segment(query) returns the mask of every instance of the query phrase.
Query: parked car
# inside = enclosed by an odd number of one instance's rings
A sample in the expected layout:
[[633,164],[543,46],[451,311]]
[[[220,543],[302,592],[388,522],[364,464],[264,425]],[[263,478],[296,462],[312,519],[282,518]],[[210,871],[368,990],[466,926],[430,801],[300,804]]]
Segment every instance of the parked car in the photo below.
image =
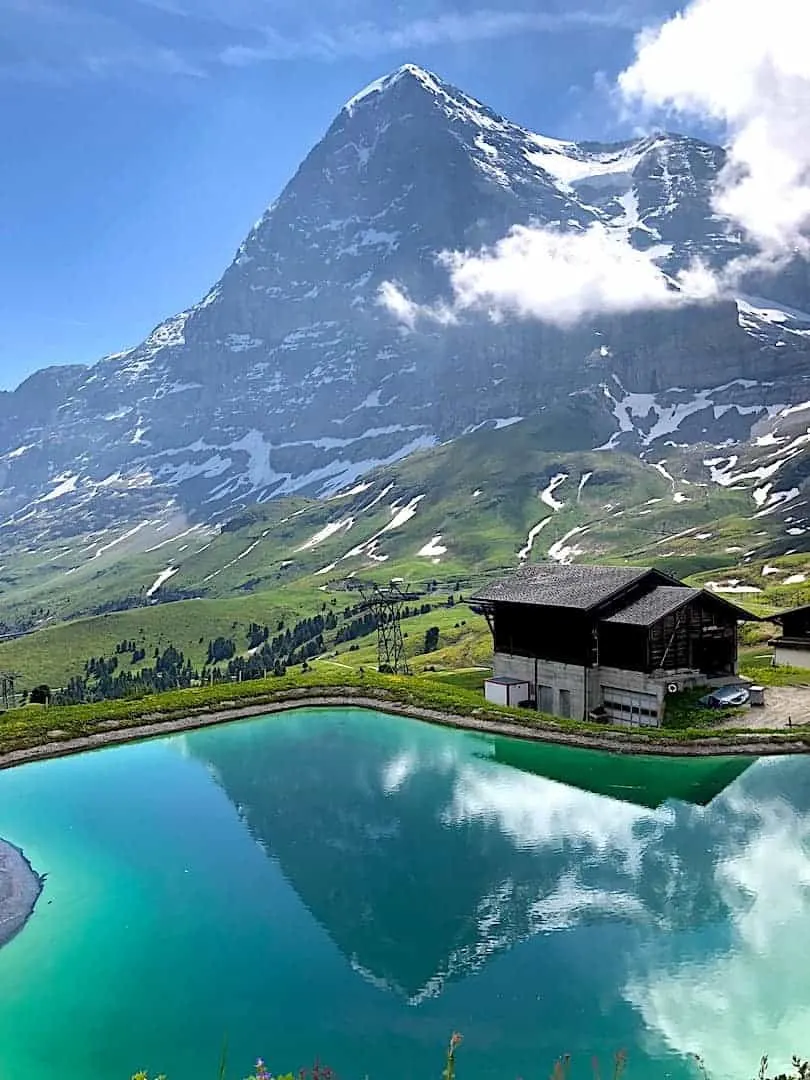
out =
[[699,699],[698,704],[704,707],[713,708],[724,708],[739,707],[745,705],[749,702],[750,695],[748,689],[743,686],[736,685],[717,688],[713,690],[708,694]]

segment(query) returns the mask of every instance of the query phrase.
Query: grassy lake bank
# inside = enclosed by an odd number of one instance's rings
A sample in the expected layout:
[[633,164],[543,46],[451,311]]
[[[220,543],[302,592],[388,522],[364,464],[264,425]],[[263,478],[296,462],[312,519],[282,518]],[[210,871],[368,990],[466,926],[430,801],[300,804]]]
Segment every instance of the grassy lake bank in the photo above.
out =
[[433,723],[519,738],[628,753],[661,754],[680,756],[741,754],[759,756],[810,751],[810,726],[794,727],[791,731],[755,730],[740,728],[648,729],[643,731],[571,721],[515,709],[491,706],[479,693],[438,679],[382,675],[372,672],[323,669],[237,684],[225,684],[174,691],[138,698],[60,707],[29,706],[0,715],[0,768],[172,732],[189,730],[240,718],[305,706],[359,705],[402,714]]

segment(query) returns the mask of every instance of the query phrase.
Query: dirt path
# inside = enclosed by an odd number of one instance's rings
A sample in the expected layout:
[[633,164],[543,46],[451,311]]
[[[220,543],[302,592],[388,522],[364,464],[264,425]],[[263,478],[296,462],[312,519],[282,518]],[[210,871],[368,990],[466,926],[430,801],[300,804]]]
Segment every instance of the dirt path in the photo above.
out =
[[786,730],[793,726],[810,723],[810,686],[801,687],[767,687],[765,691],[765,707],[747,708],[743,714],[719,725],[725,727],[758,729],[766,728]]

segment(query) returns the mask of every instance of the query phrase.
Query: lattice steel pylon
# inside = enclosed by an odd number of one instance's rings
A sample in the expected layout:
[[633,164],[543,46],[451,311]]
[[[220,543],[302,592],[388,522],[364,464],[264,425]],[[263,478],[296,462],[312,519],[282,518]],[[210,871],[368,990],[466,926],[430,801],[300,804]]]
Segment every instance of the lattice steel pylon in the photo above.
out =
[[16,672],[0,672],[0,708],[7,710],[14,707],[16,703],[15,682],[21,676]]
[[410,592],[402,588],[398,582],[392,582],[384,586],[374,583],[353,583],[354,588],[359,588],[364,604],[375,616],[377,636],[378,670],[385,673],[400,674],[410,674],[406,656],[401,624],[401,612],[403,604],[409,600],[417,599],[419,594]]

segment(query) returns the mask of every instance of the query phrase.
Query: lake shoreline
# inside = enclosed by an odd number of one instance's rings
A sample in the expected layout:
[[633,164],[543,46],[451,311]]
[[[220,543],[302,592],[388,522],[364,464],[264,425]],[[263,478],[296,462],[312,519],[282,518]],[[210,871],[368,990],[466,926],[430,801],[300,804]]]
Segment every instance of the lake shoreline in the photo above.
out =
[[0,949],[11,941],[25,926],[33,913],[43,889],[44,878],[35,871],[22,850],[0,837]]
[[702,739],[660,741],[636,732],[585,732],[525,723],[515,720],[454,713],[450,711],[402,703],[368,691],[353,694],[347,690],[331,692],[292,691],[283,699],[239,706],[234,702],[221,702],[217,708],[205,709],[165,720],[154,714],[141,717],[144,722],[112,728],[76,738],[46,742],[0,755],[0,770],[24,764],[197,729],[233,721],[305,708],[361,708],[389,713],[453,728],[535,742],[541,742],[623,754],[674,757],[768,756],[808,753],[808,744],[800,739],[772,738],[762,735],[736,735],[733,742],[713,733]]

